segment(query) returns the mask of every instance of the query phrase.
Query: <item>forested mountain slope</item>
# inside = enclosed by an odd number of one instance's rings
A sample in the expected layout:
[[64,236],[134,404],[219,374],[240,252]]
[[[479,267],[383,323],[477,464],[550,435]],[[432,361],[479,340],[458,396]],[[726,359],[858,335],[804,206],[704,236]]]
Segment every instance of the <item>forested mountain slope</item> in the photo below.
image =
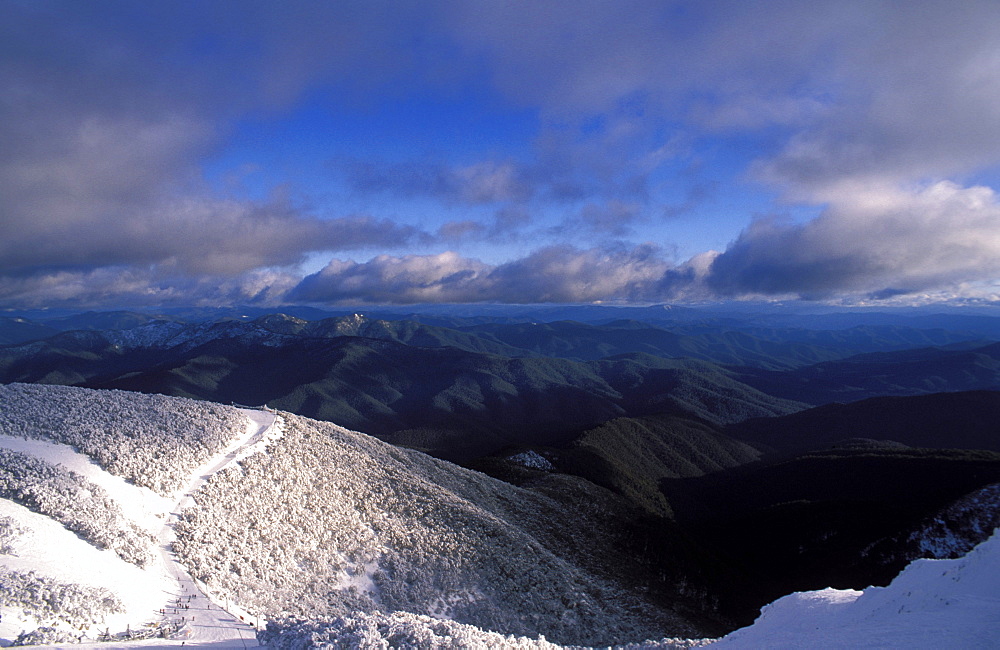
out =
[[[697,634],[679,593],[653,602],[648,592],[634,587],[642,566],[623,546],[623,504],[606,492],[557,476],[538,482],[538,489],[519,488],[413,451],[403,450],[337,426],[286,414],[283,435],[265,449],[214,475],[194,496],[194,505],[183,511],[174,546],[179,559],[220,597],[263,617],[344,615],[395,610],[435,615],[509,634],[543,635],[564,643],[604,644],[675,634]],[[239,411],[229,407],[174,398],[65,387],[14,384],[0,387],[3,432],[68,442],[100,458],[102,444],[111,450],[104,466],[139,481],[134,463],[155,469],[145,480],[149,485],[165,491],[176,476],[199,459],[219,448]],[[61,490],[99,492],[41,467],[29,474],[19,470],[2,479],[15,487],[44,480]],[[196,419],[201,411],[207,415],[204,428]]]
[[12,318],[8,317],[0,317],[0,345],[9,345],[39,339],[47,338],[56,334],[58,330],[44,324],[35,322],[19,317]]
[[486,324],[461,329],[486,340],[495,341],[541,356],[593,360],[619,355],[640,353],[671,358],[683,357],[718,363],[782,369],[842,357],[843,353],[795,342],[760,339],[739,331],[709,327],[691,328],[678,332],[635,321],[616,321],[603,325],[588,324],[571,321],[560,321],[548,323]]
[[[265,448],[211,477],[182,516],[175,547],[180,559],[219,596],[278,623],[275,630],[375,630],[369,626],[401,626],[417,637],[437,628],[425,613],[481,628],[447,628],[475,639],[486,630],[530,636],[541,634],[560,643],[600,645],[667,636],[698,636],[751,620],[757,607],[786,592],[827,586],[856,587],[888,581],[908,559],[914,531],[931,540],[930,523],[944,517],[963,522],[992,521],[997,510],[981,503],[1000,480],[1000,455],[983,450],[911,449],[870,443],[808,453],[774,462],[756,461],[756,452],[707,422],[679,415],[617,420],[578,435],[549,469],[526,469],[517,486],[330,424],[284,413],[284,433]],[[13,384],[0,387],[0,429],[12,435],[73,443],[112,471],[168,493],[195,464],[215,453],[242,423],[235,408],[183,399],[67,387]],[[29,502],[41,485],[60,494],[89,494],[96,515],[61,497],[39,511],[139,566],[145,561],[117,540],[142,544],[104,492],[71,475],[6,452],[0,455],[0,484],[5,498]],[[606,473],[576,478],[560,472],[582,457],[601,460]],[[991,395],[973,394],[909,398],[913,401],[964,398],[992,405]],[[0,543],[21,533],[0,517]],[[907,408],[885,409],[887,422]],[[646,506],[644,515],[629,504]]]
[[[640,355],[586,362],[552,358],[517,358],[444,347],[423,347],[358,336],[303,338],[239,324],[211,324],[178,340],[178,325],[163,325],[159,331],[169,347],[153,346],[150,333],[136,327],[116,339],[97,332],[68,332],[46,341],[0,349],[0,380],[67,384],[194,397],[225,403],[266,404],[376,435],[396,443],[421,448],[444,457],[459,459],[485,454],[509,444],[550,444],[564,439],[568,433],[591,427],[613,418],[667,412],[694,415],[715,423],[729,423],[749,417],[782,414],[803,408],[800,404],[770,397],[735,380],[732,372],[708,363]],[[222,337],[214,330],[223,328],[235,335]]]
[[660,481],[665,478],[688,478],[731,468],[756,460],[760,455],[755,449],[712,428],[706,422],[675,416],[650,416],[643,418],[612,420],[586,432],[572,444],[576,463],[590,466],[581,474],[594,482],[620,492],[657,514],[671,515],[671,507],[660,489]]
[[847,404],[829,404],[780,417],[748,420],[725,427],[726,434],[768,450],[783,452],[826,448],[838,443],[848,444],[851,439],[865,439],[890,441],[913,447],[945,449],[950,448],[1000,450],[1000,391],[969,391],[902,397],[875,397]]
[[[784,593],[830,586],[844,588],[886,583],[910,558],[902,552],[908,543],[897,534],[918,529],[926,520],[967,495],[1000,480],[1000,452],[973,450],[936,450],[865,446],[812,452],[774,462],[758,462],[701,477],[663,480],[662,488],[680,526],[731,563],[720,577],[724,605],[748,622],[756,608]],[[982,531],[979,542],[990,531]],[[879,553],[871,552],[879,544]]]
[[402,450],[332,425],[288,415],[284,437],[263,454],[248,458],[239,469],[216,475],[198,496],[199,508],[187,512],[178,528],[178,553],[196,576],[269,617],[280,615],[310,616],[400,610],[436,615],[508,633],[544,635],[559,642],[595,644],[646,636],[670,627],[687,628],[681,620],[649,605],[609,579],[582,569],[604,553],[614,553],[606,526],[610,511],[593,520],[531,490],[520,489],[415,452]]
[[572,440],[558,447],[514,447],[487,458],[481,458],[471,462],[472,467],[516,483],[530,469],[548,469],[575,475],[620,494],[637,507],[653,515],[672,517],[672,509],[660,487],[661,479],[694,477],[735,467],[758,459],[761,453],[751,445],[724,434],[722,428],[696,418],[663,414],[634,418],[615,418],[596,427],[579,432]]
[[863,354],[836,361],[831,361],[782,372],[746,369],[741,372],[739,379],[768,394],[818,405],[833,402],[848,402],[877,396],[900,395],[916,395],[943,392],[979,390],[1000,390],[1000,344],[995,343],[970,349],[931,348]]

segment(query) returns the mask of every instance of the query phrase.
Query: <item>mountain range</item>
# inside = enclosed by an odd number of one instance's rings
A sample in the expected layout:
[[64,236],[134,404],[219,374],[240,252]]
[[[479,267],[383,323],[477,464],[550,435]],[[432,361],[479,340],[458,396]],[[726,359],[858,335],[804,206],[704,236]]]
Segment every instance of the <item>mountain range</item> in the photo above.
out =
[[[16,315],[0,320],[0,377],[7,391],[58,390],[57,384],[99,390],[99,396],[160,395],[280,410],[284,435],[231,471],[214,476],[177,524],[176,556],[196,578],[270,620],[287,619],[291,631],[312,613],[326,618],[396,611],[436,616],[522,638],[542,635],[559,643],[605,645],[658,637],[711,638],[752,622],[759,607],[787,592],[886,584],[909,562],[933,551],[955,558],[986,538],[1000,518],[994,485],[1000,485],[1000,344],[989,340],[992,324],[970,314],[910,321],[860,313],[852,323],[835,315],[750,315],[664,308],[554,308],[479,314],[443,310],[391,319],[359,314],[219,312]],[[481,576],[498,555],[534,566],[500,568],[503,579]],[[342,540],[328,529],[343,518],[354,537]],[[337,558],[309,554],[330,544],[345,550]],[[0,404],[6,418],[17,415],[8,391]],[[301,548],[295,536],[324,539]],[[576,596],[548,589],[554,579]],[[406,539],[448,539],[407,546]],[[535,599],[518,598],[528,583]]]

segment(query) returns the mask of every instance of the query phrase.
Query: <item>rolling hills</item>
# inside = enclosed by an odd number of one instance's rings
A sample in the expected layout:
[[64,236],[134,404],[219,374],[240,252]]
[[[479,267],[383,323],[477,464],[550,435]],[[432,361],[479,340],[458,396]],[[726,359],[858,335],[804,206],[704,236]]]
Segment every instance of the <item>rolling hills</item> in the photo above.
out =
[[828,448],[838,443],[846,445],[853,439],[866,439],[895,442],[910,447],[945,449],[950,448],[990,450],[1000,452],[1000,424],[997,417],[1000,412],[1000,391],[966,391],[903,397],[874,397],[846,404],[833,403],[776,418],[752,419],[726,427],[727,434],[766,450],[789,452]]
[[781,372],[747,369],[739,373],[740,380],[768,394],[816,405],[834,402],[846,402],[879,396],[900,396],[963,391],[1000,389],[1000,344],[991,344],[970,348],[924,348],[863,354],[839,360],[825,362]]
[[311,337],[300,332],[307,325],[285,316],[275,321],[265,317],[262,322],[222,322],[185,326],[174,323],[158,323],[121,331],[70,331],[42,341],[0,348],[0,381],[39,382],[122,389],[206,399],[223,403],[266,404],[376,435],[395,443],[424,449],[442,457],[464,459],[484,455],[510,444],[551,444],[580,429],[593,427],[613,418],[668,412],[685,413],[715,422],[733,422],[747,417],[783,414],[802,408],[801,404],[771,397],[737,381],[733,372],[707,362],[634,354],[588,362],[548,357],[513,357],[443,345],[429,346],[410,345],[390,339],[350,334],[359,328],[384,330],[382,324],[352,318],[314,324]]

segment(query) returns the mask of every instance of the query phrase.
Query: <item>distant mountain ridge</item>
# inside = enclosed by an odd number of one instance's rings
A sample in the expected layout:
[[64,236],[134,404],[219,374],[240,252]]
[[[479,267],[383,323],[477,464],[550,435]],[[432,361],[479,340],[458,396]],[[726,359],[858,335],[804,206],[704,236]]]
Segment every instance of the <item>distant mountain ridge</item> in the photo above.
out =
[[[1000,343],[976,347],[962,334],[885,325],[866,325],[842,331],[766,330],[750,322],[720,328],[711,322],[688,321],[671,329],[631,320],[617,320],[602,325],[568,321],[540,323],[484,323],[443,327],[410,320],[387,321],[356,314],[309,320],[283,314],[264,314],[256,318],[189,322],[121,312],[61,318],[52,322],[113,328],[65,331],[44,339],[0,348],[0,381],[42,382],[156,392],[226,402],[267,403],[309,416],[336,422],[453,459],[466,459],[496,451],[510,444],[562,444],[581,431],[615,418],[681,414],[716,424],[789,413],[810,404],[855,400],[882,394],[904,395],[959,390],[1000,388]],[[891,349],[843,358],[855,349]],[[952,347],[910,349],[928,341]]]
[[891,441],[912,447],[944,449],[982,449],[1000,452],[1000,391],[967,391],[901,397],[891,396],[875,397],[847,404],[829,404],[780,417],[749,420],[726,427],[726,434],[762,448],[783,452],[825,449],[839,442],[854,438]]
[[871,397],[892,395],[901,396],[960,391],[1000,389],[1000,343],[992,343],[968,349],[924,348],[863,354],[781,372],[746,368],[738,374],[740,380],[768,394],[813,404],[855,401]]
[[[436,317],[419,314],[401,315],[377,312],[332,315],[318,310],[290,309],[288,313],[249,308],[236,310],[153,314],[133,312],[90,312],[34,321],[24,317],[0,318],[0,344],[14,344],[72,330],[126,331],[161,322],[198,327],[214,323],[251,323],[270,332],[302,336],[356,335],[410,342],[415,345],[452,345],[475,351],[491,351],[509,356],[541,355],[588,360],[625,353],[642,352],[667,356],[684,356],[722,363],[776,368],[786,368],[868,352],[918,347],[949,345],[981,339],[983,334],[940,328],[934,329],[895,324],[862,324],[847,328],[821,330],[799,327],[762,325],[753,319],[743,320],[706,314],[699,321],[696,310],[640,308],[575,309],[549,310],[544,321],[509,318]],[[210,313],[231,315],[211,317]],[[576,315],[580,320],[565,317]]]
[[227,321],[186,325],[159,320],[125,330],[65,332],[45,340],[0,348],[0,381],[24,381],[127,389],[250,404],[264,403],[375,434],[399,444],[420,447],[453,459],[480,455],[515,442],[550,443],[566,433],[593,426],[615,417],[681,411],[719,423],[798,410],[802,405],[765,395],[734,380],[732,373],[710,363],[640,354],[585,362],[519,353],[506,344],[462,332],[403,322],[372,321],[359,316],[311,321],[275,315],[250,322]]

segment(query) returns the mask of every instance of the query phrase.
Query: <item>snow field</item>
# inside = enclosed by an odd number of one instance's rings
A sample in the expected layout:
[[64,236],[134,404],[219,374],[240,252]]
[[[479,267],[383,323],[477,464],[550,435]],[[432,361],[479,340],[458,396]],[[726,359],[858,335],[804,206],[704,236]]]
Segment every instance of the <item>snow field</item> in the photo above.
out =
[[82,476],[91,482],[103,488],[110,494],[126,516],[135,524],[152,534],[157,533],[164,523],[166,515],[170,510],[173,504],[172,500],[156,493],[149,488],[135,485],[104,470],[90,458],[78,452],[68,445],[44,440],[28,439],[0,434],[0,448],[6,449],[32,456],[53,465],[59,465]]
[[120,391],[98,391],[66,386],[19,384],[0,385],[0,435],[63,443],[86,455],[107,471],[134,484],[147,487],[164,496],[169,496],[188,483],[191,471],[223,449],[245,425],[244,415],[237,409],[207,402]]
[[121,601],[123,612],[106,616],[103,620],[62,622],[57,619],[41,620],[25,614],[22,608],[10,605],[0,608],[0,645],[9,645],[20,633],[32,630],[40,625],[55,625],[77,637],[82,633],[91,639],[106,629],[113,630],[138,629],[142,624],[160,618],[154,613],[163,607],[176,585],[158,559],[144,569],[124,561],[111,550],[99,550],[48,517],[33,512],[8,500],[0,500],[0,516],[10,517],[26,532],[16,544],[15,555],[0,555],[0,566],[7,570],[44,576],[60,583],[107,589]]
[[[177,642],[207,639],[219,647],[256,647],[254,631],[201,596],[183,568],[176,564],[168,545],[174,534],[168,524],[210,474],[258,452],[281,436],[281,424],[272,413],[200,403],[182,399],[137,395],[141,408],[158,412],[132,429],[129,424],[137,408],[126,399],[133,394],[49,386],[0,385],[0,448],[8,455],[23,454],[58,476],[70,476],[91,490],[76,488],[81,499],[89,500],[89,491],[107,492],[110,508],[146,532],[159,538],[160,545],[145,569],[129,564],[111,551],[97,549],[53,519],[5,499],[0,499],[0,580],[7,577],[7,592],[0,591],[0,645],[9,645],[21,634],[41,626],[57,628],[39,639],[91,640],[107,630],[112,634],[170,620],[170,605],[186,594],[206,601],[193,626],[188,623]],[[87,438],[88,431],[121,452],[131,439],[146,437],[155,449],[138,455],[142,460],[160,464],[150,468],[162,493],[169,484],[177,487],[167,496],[114,475],[72,447],[53,440],[68,440],[91,450],[95,443]],[[103,616],[86,613],[67,598],[79,599],[78,593],[108,594],[117,611]],[[137,463],[122,463],[112,454],[103,456],[108,465],[136,478]],[[64,610],[58,615],[40,610],[36,603],[53,603]],[[172,426],[183,430],[180,446],[170,439]],[[205,427],[192,426],[203,409],[206,416]],[[191,461],[203,459],[210,448],[217,450],[197,468]],[[24,605],[14,603],[16,587],[20,587]],[[108,417],[116,423],[112,428],[101,423]],[[178,469],[187,464],[182,482]]]

